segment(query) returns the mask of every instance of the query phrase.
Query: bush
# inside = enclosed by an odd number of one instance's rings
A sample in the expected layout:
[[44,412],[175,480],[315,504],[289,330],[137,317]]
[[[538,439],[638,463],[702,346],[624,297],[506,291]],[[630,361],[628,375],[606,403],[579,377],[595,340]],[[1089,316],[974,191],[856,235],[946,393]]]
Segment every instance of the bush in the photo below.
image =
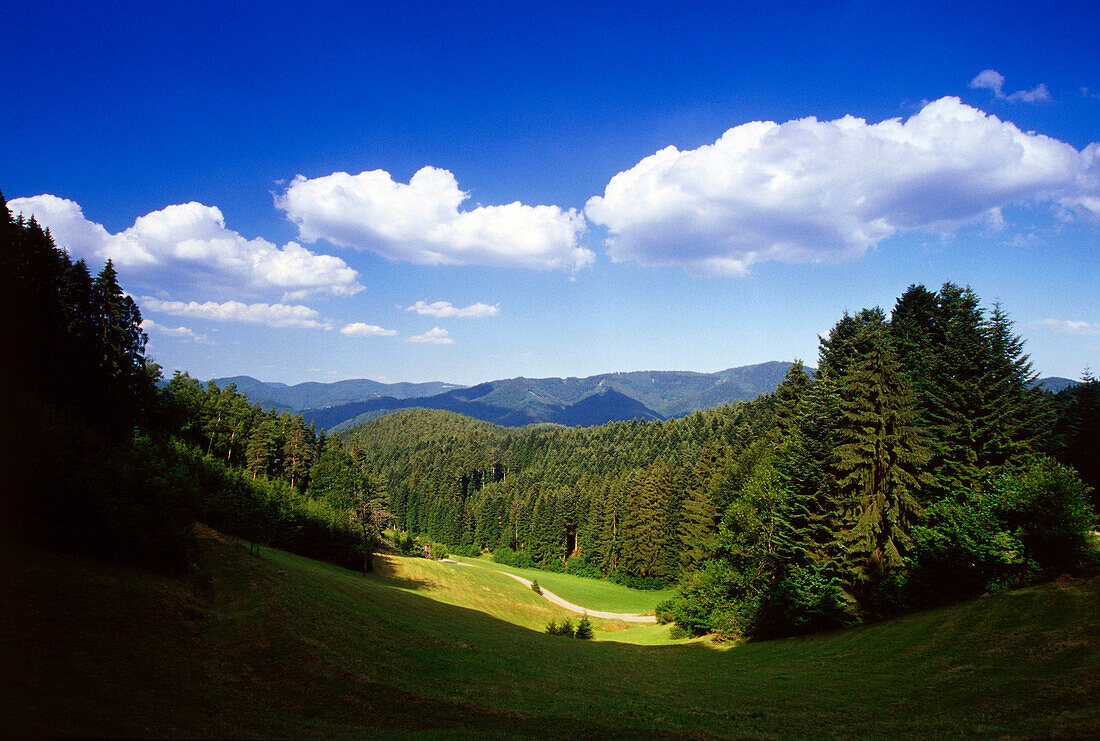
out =
[[530,587],[534,592],[540,595],[542,594],[542,590],[536,579],[531,583]]
[[575,630],[571,620],[567,618],[560,624],[556,623],[553,619],[548,623],[546,631],[548,634],[572,637],[575,635]]
[[669,635],[671,639],[676,640],[693,637],[693,635],[690,631],[686,630],[679,625],[674,625],[670,628]]
[[604,575],[597,565],[589,561],[583,556],[576,556],[567,560],[565,567],[565,573],[590,578],[603,578]]
[[671,598],[658,603],[655,609],[655,613],[658,624],[667,624],[675,621],[675,616],[674,611],[676,602],[675,598]]
[[1021,586],[1067,574],[1093,573],[1097,567],[1097,549],[1088,536],[1093,516],[1086,489],[1075,471],[1047,458],[1037,460],[1024,470],[1002,471],[990,477],[984,490],[962,492],[955,499],[936,502],[928,508],[924,525],[914,529],[914,569],[906,589],[911,600],[919,605],[968,597],[977,593]]
[[464,544],[451,549],[451,553],[454,555],[466,557],[476,558],[481,555],[481,548],[474,544]]
[[510,548],[502,547],[493,551],[493,560],[498,563],[519,568],[538,568],[532,559],[529,554],[521,551],[515,551]]
[[593,630],[590,622],[586,614],[585,614],[578,623],[574,635],[575,638],[585,640],[589,640],[593,638]]
[[410,533],[406,532],[395,537],[395,545],[402,555],[407,556],[413,556],[420,555],[422,548],[416,537]]
[[430,557],[437,560],[447,558],[449,554],[447,547],[443,544],[434,542],[430,544]]

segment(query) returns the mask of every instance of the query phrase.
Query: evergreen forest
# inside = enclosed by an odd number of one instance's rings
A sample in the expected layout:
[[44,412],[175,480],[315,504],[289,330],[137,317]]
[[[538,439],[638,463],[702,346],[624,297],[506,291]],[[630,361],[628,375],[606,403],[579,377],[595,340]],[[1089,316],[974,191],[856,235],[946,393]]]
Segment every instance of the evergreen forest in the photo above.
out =
[[584,428],[545,424],[510,429],[440,410],[410,408],[328,437],[294,414],[266,409],[236,389],[177,373],[167,379],[146,350],[139,306],[121,289],[115,267],[75,261],[33,219],[13,218],[0,195],[0,295],[9,338],[0,381],[7,416],[0,443],[14,461],[3,503],[4,535],[171,573],[189,570],[195,521],[240,538],[366,571],[387,530],[407,553],[431,542],[472,557],[489,551],[497,562],[614,580],[639,589],[677,586],[677,596],[659,606],[658,617],[686,633],[741,640],[816,632],[1057,578],[1096,572],[1100,382],[1090,374],[1057,395],[1042,391],[1010,316],[961,285],[909,286],[889,311],[877,307],[842,316],[821,341],[815,370],[796,362],[774,393],[664,421],[637,420]]

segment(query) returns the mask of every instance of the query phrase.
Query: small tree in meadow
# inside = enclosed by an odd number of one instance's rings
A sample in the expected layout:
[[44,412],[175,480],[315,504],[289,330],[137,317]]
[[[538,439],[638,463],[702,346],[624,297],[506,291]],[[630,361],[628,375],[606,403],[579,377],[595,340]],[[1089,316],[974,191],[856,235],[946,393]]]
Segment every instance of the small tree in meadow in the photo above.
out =
[[576,627],[574,635],[575,638],[585,640],[589,640],[593,638],[593,630],[590,622],[586,614],[581,618]]

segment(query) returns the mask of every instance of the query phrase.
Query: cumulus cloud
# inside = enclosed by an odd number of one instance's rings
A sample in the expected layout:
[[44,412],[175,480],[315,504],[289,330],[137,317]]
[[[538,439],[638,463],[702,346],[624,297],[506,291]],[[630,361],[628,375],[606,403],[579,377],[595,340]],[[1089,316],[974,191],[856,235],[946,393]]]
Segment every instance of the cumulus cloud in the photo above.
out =
[[995,70],[987,69],[981,72],[970,81],[969,87],[973,89],[986,89],[991,91],[996,99],[1012,102],[1023,102],[1032,103],[1049,102],[1053,99],[1045,84],[1041,83],[1031,90],[1023,90],[1005,95],[1004,90],[1005,77]]
[[375,170],[353,175],[341,172],[313,179],[297,176],[275,203],[299,229],[300,239],[311,243],[322,238],[341,246],[371,250],[390,260],[430,265],[479,265],[530,268],[578,270],[594,262],[594,253],[578,244],[585,229],[584,217],[573,208],[567,211],[557,206],[528,206],[518,202],[496,206],[480,206],[464,212],[458,209],[470,196],[461,190],[451,171],[426,166],[413,175],[408,184],[395,182],[387,171]]
[[1100,192],[1100,145],[1092,144],[1082,152],[1056,139],[1029,133],[950,97],[929,103],[909,120],[893,119],[874,124],[851,116],[829,122],[810,118],[783,123],[753,122],[730,129],[714,144],[683,152],[670,145],[611,178],[603,196],[592,197],[585,208],[588,219],[607,228],[611,259],[649,265],[680,265],[693,272],[740,275],[761,261],[822,262],[854,258],[898,231],[918,229],[944,233],[966,223],[996,218],[1004,205],[1042,201],[1054,202],[1068,210],[1090,210]]
[[175,327],[175,328],[160,324],[150,319],[142,319],[141,327],[144,332],[174,337],[178,337],[195,341],[203,341],[205,337],[184,326]]
[[161,274],[176,284],[188,281],[204,287],[221,286],[265,291],[278,290],[299,298],[312,294],[350,296],[362,290],[357,273],[338,257],[313,253],[292,240],[281,248],[261,238],[249,240],[225,226],[224,217],[218,208],[193,202],[169,206],[138,218],[132,227],[113,235],[101,225],[87,219],[79,205],[73,201],[46,194],[27,198],[16,198],[9,202],[12,212],[34,217],[51,230],[56,242],[76,256],[99,263],[107,259],[138,274]]
[[436,327],[423,334],[407,338],[406,342],[419,343],[436,344],[441,345],[450,344],[454,344],[454,340],[449,337],[449,333],[444,329]]
[[1082,321],[1066,320],[1047,318],[1034,323],[1034,326],[1063,334],[1067,334],[1081,336],[1100,336],[1100,324]]
[[154,297],[146,296],[141,298],[140,305],[143,310],[175,316],[196,318],[214,321],[258,324],[275,328],[283,328],[332,329],[332,324],[321,319],[317,311],[307,306],[297,305],[258,303],[247,304],[239,301],[229,301],[222,303],[210,301],[204,303],[160,300]]
[[359,322],[348,324],[339,331],[343,334],[352,337],[373,337],[394,336],[398,333],[394,330],[385,329],[376,325],[371,325]]
[[477,318],[495,316],[499,310],[499,305],[490,305],[480,302],[461,308],[453,306],[450,302],[440,301],[429,303],[422,300],[405,309],[421,315],[432,316],[438,318]]

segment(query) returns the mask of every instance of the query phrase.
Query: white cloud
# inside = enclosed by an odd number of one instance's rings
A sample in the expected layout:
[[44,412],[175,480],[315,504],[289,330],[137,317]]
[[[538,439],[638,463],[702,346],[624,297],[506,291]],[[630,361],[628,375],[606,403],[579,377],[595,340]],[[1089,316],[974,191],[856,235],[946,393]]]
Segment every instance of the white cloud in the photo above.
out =
[[343,335],[354,337],[372,337],[395,336],[397,331],[385,329],[376,325],[371,325],[359,322],[348,324],[340,330]]
[[423,334],[407,338],[406,342],[436,344],[440,345],[449,344],[454,344],[454,340],[449,337],[449,333],[446,330],[436,327]]
[[414,311],[418,314],[440,318],[477,318],[495,316],[499,310],[499,305],[490,305],[480,302],[461,308],[453,306],[450,302],[440,301],[429,303],[422,300],[407,308],[407,311]]
[[1033,323],[1033,326],[1050,330],[1058,333],[1082,336],[1100,336],[1100,324],[1081,321],[1053,319],[1049,318]]
[[158,323],[150,319],[142,319],[141,327],[144,332],[188,339],[194,341],[200,341],[205,340],[205,337],[184,326],[174,327],[169,327]]
[[1025,91],[1017,91],[1007,96],[1006,100],[1010,102],[1025,102],[1030,103],[1049,102],[1054,100],[1045,84],[1041,83],[1031,90]]
[[1092,144],[1082,152],[1059,140],[1029,133],[949,97],[930,103],[906,121],[893,119],[874,124],[849,116],[831,122],[808,118],[785,123],[753,122],[730,129],[714,144],[682,152],[671,145],[612,178],[603,195],[590,199],[585,210],[589,220],[607,227],[611,259],[649,265],[680,265],[696,273],[744,274],[752,264],[765,261],[822,262],[854,258],[898,231],[917,229],[941,232],[984,219],[996,224],[999,208],[1012,204],[1052,200],[1068,210],[1085,209],[1100,193],[1100,145]]
[[184,317],[190,317],[214,321],[238,322],[262,325],[275,328],[332,329],[331,323],[321,319],[317,311],[304,305],[294,305],[259,303],[247,304],[237,301],[218,303],[211,301],[203,303],[195,302],[165,301],[149,296],[143,296],[139,304],[142,310]]
[[993,92],[995,98],[1009,102],[1025,102],[1030,103],[1049,102],[1053,99],[1045,84],[1041,83],[1031,90],[1022,90],[1006,95],[1003,90],[1005,77],[995,70],[987,69],[981,72],[970,81],[969,87],[973,89],[987,89]]
[[10,211],[34,217],[50,229],[58,245],[91,262],[100,262],[110,258],[118,266],[140,274],[159,274],[171,283],[191,282],[202,288],[222,287],[260,291],[278,290],[299,298],[312,294],[350,296],[362,290],[357,273],[339,257],[317,254],[292,241],[280,248],[261,238],[249,240],[225,227],[224,217],[218,208],[193,202],[170,206],[137,218],[132,227],[112,235],[101,225],[88,220],[76,202],[46,194],[27,198],[16,198],[9,202]]
[[574,209],[564,210],[557,206],[528,206],[518,202],[497,206],[479,206],[466,212],[458,209],[470,195],[460,190],[451,171],[426,166],[413,175],[408,184],[395,182],[387,171],[375,170],[353,175],[341,172],[313,179],[297,176],[275,203],[298,227],[301,240],[312,243],[321,238],[342,246],[372,250],[390,260],[432,265],[481,265],[525,268],[578,270],[594,262],[594,254],[577,243],[585,228],[584,217]]
[[987,89],[993,92],[996,98],[1004,98],[1003,89],[1005,81],[1005,77],[995,70],[987,69],[981,72],[970,81],[969,87],[973,89]]

